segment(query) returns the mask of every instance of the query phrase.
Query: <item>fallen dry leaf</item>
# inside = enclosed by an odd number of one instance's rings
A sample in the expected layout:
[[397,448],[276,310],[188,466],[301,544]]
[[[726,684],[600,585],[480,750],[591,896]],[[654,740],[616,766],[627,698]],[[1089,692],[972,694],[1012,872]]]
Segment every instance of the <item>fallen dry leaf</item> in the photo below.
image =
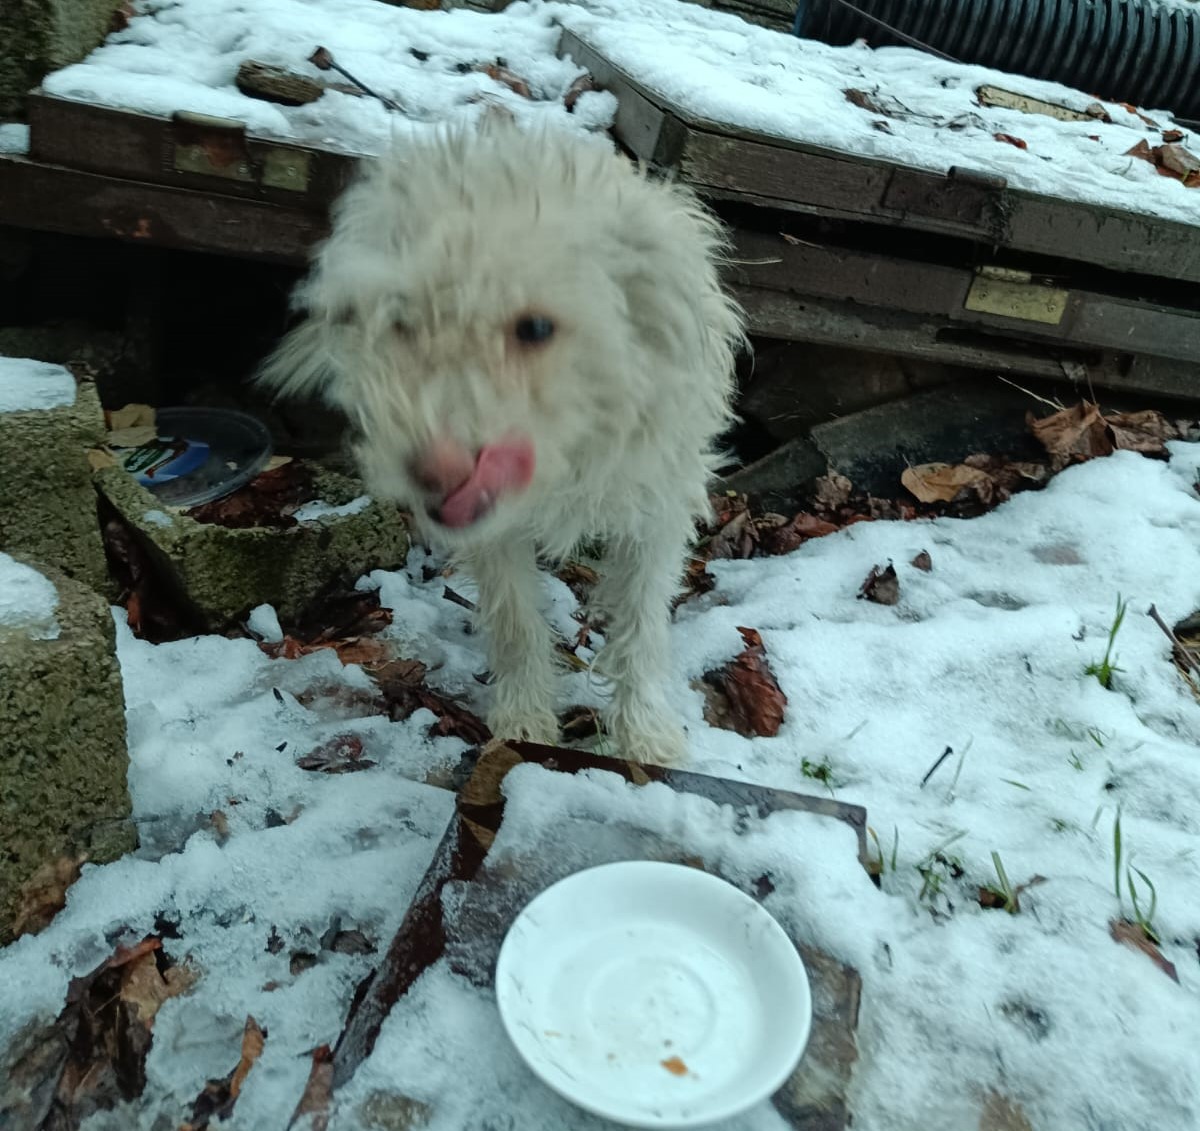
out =
[[181,1125],[178,1131],[205,1131],[213,1124],[225,1121],[232,1113],[241,1089],[251,1069],[262,1054],[268,1034],[252,1016],[247,1016],[243,1031],[240,1059],[235,1068],[223,1078],[208,1080],[203,1090],[193,1103],[189,1120]]
[[532,93],[528,83],[518,75],[508,69],[501,61],[497,60],[495,63],[478,65],[475,69],[495,81],[504,85],[521,97],[532,99]]
[[148,404],[136,403],[130,403],[118,409],[105,410],[104,414],[106,430],[110,432],[133,428],[143,427],[156,428],[156,409]]
[[836,472],[831,472],[816,479],[814,495],[814,503],[831,511],[843,506],[849,502],[853,489],[851,481],[846,477]]
[[1034,435],[1050,455],[1052,468],[1056,471],[1072,463],[1110,454],[1114,448],[1098,406],[1090,402],[1085,401],[1040,419],[1028,412],[1026,421]]
[[1019,1104],[994,1091],[988,1091],[980,1115],[978,1131],[1033,1131],[1032,1127]]
[[1129,450],[1159,458],[1167,458],[1166,442],[1179,436],[1178,427],[1155,410],[1104,416],[1097,405],[1085,401],[1041,419],[1027,413],[1027,421],[1031,430],[1050,456],[1052,469],[1056,471],[1070,464],[1101,456],[1111,455],[1114,450]]
[[579,562],[571,560],[565,563],[556,573],[557,578],[567,585],[580,604],[586,604],[587,600],[599,579],[597,572],[591,567]]
[[568,112],[573,112],[576,104],[583,93],[594,91],[597,87],[591,74],[586,72],[575,80],[564,94],[563,101]]
[[1157,146],[1150,146],[1146,140],[1142,139],[1124,154],[1152,163],[1160,174],[1181,181],[1185,187],[1191,188],[1200,187],[1200,159],[1176,142],[1170,142]]
[[925,572],[932,572],[932,560],[928,550],[922,550],[913,558],[910,564],[915,568]]
[[457,737],[473,746],[487,742],[492,736],[485,723],[468,709],[428,687],[425,682],[426,669],[419,661],[399,659],[388,662],[373,672],[392,719],[397,722],[406,719],[423,707],[438,717],[427,733],[431,737]]
[[1178,984],[1179,979],[1176,967],[1164,956],[1159,948],[1148,938],[1138,923],[1122,919],[1109,921],[1110,935],[1116,941],[1143,953],[1152,960],[1159,969]]
[[303,770],[334,774],[355,772],[368,769],[376,765],[374,761],[362,758],[363,744],[361,737],[353,734],[345,734],[335,736],[303,756],[296,759],[296,766]]
[[782,725],[788,700],[771,671],[760,634],[754,629],[739,627],[745,647],[731,662],[703,676],[703,682],[720,696],[719,702],[706,705],[705,718],[711,725],[733,730],[745,737],[774,737]]
[[857,595],[859,599],[865,598],[870,601],[884,605],[896,605],[899,600],[899,582],[893,565],[889,563],[886,567],[874,566],[862,584]]
[[1163,142],[1172,144],[1184,141],[1185,136],[1184,132],[1177,129],[1171,129],[1162,131],[1162,138]]
[[188,517],[200,523],[218,525],[229,528],[285,528],[295,526],[294,511],[314,497],[312,469],[300,462],[293,461],[261,473],[243,487],[218,499],[189,509],[184,512]]
[[248,1015],[245,1022],[240,1060],[234,1071],[230,1084],[230,1094],[232,1099],[236,1100],[248,1074],[262,1053],[265,1045],[266,1033],[252,1016]]
[[839,527],[814,515],[802,512],[790,520],[780,519],[779,524],[761,524],[757,526],[759,546],[763,553],[770,555],[780,555],[792,552],[805,542],[837,532]]
[[1023,150],[1028,150],[1028,145],[1024,140],[1006,133],[996,133],[992,136],[998,141],[1012,145]]
[[848,88],[843,91],[846,100],[857,107],[871,113],[893,118],[902,119],[909,116],[905,106],[896,99],[878,92],[867,92],[860,89]]
[[93,1113],[137,1100],[145,1087],[145,1062],[152,1043],[154,1018],[164,1002],[185,992],[198,977],[193,967],[173,964],[156,936],[148,936],[134,946],[120,948],[90,973],[70,981],[63,1010],[47,1032],[63,1051],[54,1064],[49,1077],[37,1080],[35,1086],[53,1096],[52,1121],[40,1125],[58,1131],[74,1131]]
[[294,1125],[302,1116],[311,1116],[306,1131],[325,1131],[328,1124],[332,1096],[333,1074],[333,1055],[329,1045],[321,1045],[313,1051],[310,1073],[303,1093],[289,1123]]
[[689,1070],[685,1062],[679,1056],[673,1056],[660,1062],[662,1067],[672,1074],[678,1076],[683,1076],[688,1074]]
[[1144,123],[1154,129],[1158,129],[1159,125],[1156,121],[1139,111],[1136,107],[1129,103],[1125,102],[1116,103],[1130,114],[1136,116]]
[[12,926],[13,937],[25,934],[36,934],[45,928],[65,905],[69,887],[78,879],[83,864],[87,859],[86,854],[63,856],[43,863],[18,891],[16,910]]
[[921,502],[928,504],[953,501],[965,492],[975,493],[985,504],[991,501],[993,486],[991,478],[984,471],[965,465],[950,465],[937,462],[907,467],[901,476],[901,484]]

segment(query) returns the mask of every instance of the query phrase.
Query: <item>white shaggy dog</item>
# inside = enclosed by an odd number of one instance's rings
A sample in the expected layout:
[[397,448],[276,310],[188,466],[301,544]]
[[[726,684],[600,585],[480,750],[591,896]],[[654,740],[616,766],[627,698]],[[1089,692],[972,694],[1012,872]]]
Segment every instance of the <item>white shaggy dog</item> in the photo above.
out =
[[664,682],[670,677],[669,614],[697,517],[707,513],[713,439],[729,423],[733,360],[742,339],[741,315],[718,287],[721,229],[687,190],[648,178],[600,139],[493,120],[409,145],[368,167],[334,206],[332,232],[294,298],[309,318],[285,336],[260,378],[283,395],[320,394],[346,412],[357,429],[356,455],[370,492],[411,508],[418,535],[449,553],[476,578],[495,691],[488,722],[497,738],[556,742],[555,665],[550,628],[539,615],[538,554],[562,559],[584,538],[599,538],[606,554],[594,610],[608,621],[606,643],[594,667],[614,685],[607,722],[624,756],[650,762],[677,763],[687,752],[683,729],[667,705]]

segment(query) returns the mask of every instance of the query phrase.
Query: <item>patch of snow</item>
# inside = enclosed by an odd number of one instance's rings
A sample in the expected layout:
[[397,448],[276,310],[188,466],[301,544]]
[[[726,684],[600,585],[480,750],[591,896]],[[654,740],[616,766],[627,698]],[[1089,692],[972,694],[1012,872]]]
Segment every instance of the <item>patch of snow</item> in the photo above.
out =
[[17,561],[8,554],[0,552],[0,630],[18,629],[38,639],[54,639],[60,634],[54,618],[60,602],[54,583],[32,567]]
[[143,521],[158,527],[170,527],[173,523],[173,519],[165,512],[159,509],[152,509],[146,511],[143,515]]
[[304,523],[332,517],[345,517],[361,513],[371,504],[371,496],[362,495],[344,504],[336,505],[317,500],[303,504],[292,514],[298,522]]
[[[1149,162],[1125,155],[1140,139],[1161,145],[1163,131],[1177,126],[1169,112],[1152,110],[1155,130],[1116,103],[1103,104],[1114,121],[1063,122],[1045,115],[979,106],[974,93],[986,83],[1082,111],[1098,101],[1090,95],[1053,83],[944,60],[908,47],[831,46],[756,26],[732,15],[678,0],[583,0],[578,4],[555,5],[558,19],[628,74],[696,119],[943,173],[955,165],[1005,177],[1013,188],[1192,223],[1200,223],[1200,192],[1159,174]],[[896,117],[870,112],[846,101],[846,89],[860,90],[878,104],[896,107]],[[1026,142],[1026,150],[995,139],[1003,133]]]
[[261,641],[268,642],[278,642],[283,640],[284,634],[275,609],[269,604],[262,604],[252,609],[248,617],[247,624],[248,630]]
[[24,155],[29,152],[30,144],[30,128],[27,124],[14,122],[0,123],[0,154],[15,155]]
[[0,357],[0,412],[35,411],[72,406],[76,398],[76,381],[72,373],[61,365],[23,358]]
[[[1124,453],[1080,465],[978,519],[859,523],[779,558],[714,563],[717,589],[680,607],[672,632],[676,671],[669,696],[690,727],[691,770],[821,795],[812,767],[827,763],[836,798],[865,806],[889,864],[876,891],[861,870],[846,826],[802,813],[736,824],[727,809],[654,786],[637,791],[603,772],[568,781],[528,766],[508,779],[506,821],[492,853],[540,857],[530,886],[621,846],[618,833],[635,824],[744,878],[769,869],[776,885],[765,906],[799,938],[858,968],[865,984],[851,1108],[864,1131],[957,1131],[978,1125],[981,1091],[1000,1090],[1039,1128],[1189,1129],[1200,1121],[1200,1083],[1191,1064],[1200,1038],[1200,858],[1200,707],[1171,664],[1169,643],[1144,612],[1153,600],[1170,622],[1200,607],[1195,547],[1200,541],[1200,443],[1172,443],[1169,464]],[[110,953],[109,929],[149,930],[160,911],[180,924],[170,954],[190,954],[203,973],[192,992],[165,1005],[156,1023],[145,1098],[112,1126],[176,1126],[207,1079],[236,1064],[242,1020],[250,1011],[271,1033],[229,1123],[231,1130],[280,1127],[302,1092],[310,1047],[335,1039],[356,982],[380,957],[323,953],[317,941],[336,915],[384,945],[398,923],[453,804],[450,794],[412,783],[461,754],[462,742],[427,739],[428,711],[400,723],[352,710],[372,682],[326,649],[295,660],[269,660],[253,641],[207,636],[156,646],[134,638],[118,617],[118,645],[127,702],[131,793],[143,848],[119,863],[86,869],[48,930],[0,950],[0,1044],[30,1019],[57,1013],[69,980]],[[506,1038],[491,994],[439,963],[397,1005],[334,1118],[338,1131],[359,1131],[358,1104],[371,1090],[403,1091],[434,1104],[433,1131],[504,1119],[528,1131],[597,1131],[602,1124],[564,1104],[526,1072]],[[485,711],[491,691],[473,677],[485,668],[484,641],[446,587],[471,600],[475,588],[417,547],[404,569],[362,579],[395,614],[387,635],[430,668],[430,681]],[[778,737],[749,739],[708,727],[690,680],[739,653],[741,625],[757,628],[790,707]],[[1113,891],[1112,831],[1119,807],[1126,850],[1157,887],[1156,924],[1180,984],[1108,936],[1108,921],[1131,910]],[[339,733],[357,734],[375,768],[331,777],[296,769],[295,758]],[[1019,915],[978,907],[978,886],[995,883],[994,851],[1014,884],[1047,877],[1022,895]],[[1113,691],[1083,672],[1102,655],[1118,592],[1129,599]],[[894,561],[902,597],[888,608],[855,597],[869,568]],[[964,872],[924,895],[918,865],[958,832],[949,849]],[[557,627],[570,628],[574,601],[560,581],[545,578],[542,603]],[[602,702],[602,689],[579,672],[563,678],[560,705]],[[779,1117],[764,1107],[729,1125],[729,1131],[777,1131]],[[291,952],[320,953],[316,967],[292,976]],[[929,574],[905,565],[923,548],[933,557]],[[209,814],[223,811],[230,836],[220,844]],[[954,752],[923,788],[921,779],[948,745]],[[464,946],[457,957],[486,964],[489,952]],[[275,954],[265,948],[273,926],[285,945]]]
[[[548,8],[521,3],[496,16],[466,11],[416,11],[371,0],[282,0],[250,5],[241,0],[153,0],[140,6],[140,14],[83,61],[46,76],[42,85],[49,94],[161,115],[185,110],[240,120],[255,135],[298,141],[349,153],[378,154],[394,139],[453,119],[474,119],[496,103],[523,120],[555,120],[572,129],[607,127],[616,104],[611,94],[584,94],[571,115],[560,100],[583,69],[554,55],[559,33]],[[402,104],[404,114],[391,113],[377,99],[328,90],[315,102],[299,107],[287,107],[242,95],[233,83],[240,63],[249,59],[284,67],[316,79],[343,81],[335,72],[322,73],[306,61],[319,44],[331,50],[335,60],[368,87]],[[471,68],[499,58],[530,85],[537,102]]]

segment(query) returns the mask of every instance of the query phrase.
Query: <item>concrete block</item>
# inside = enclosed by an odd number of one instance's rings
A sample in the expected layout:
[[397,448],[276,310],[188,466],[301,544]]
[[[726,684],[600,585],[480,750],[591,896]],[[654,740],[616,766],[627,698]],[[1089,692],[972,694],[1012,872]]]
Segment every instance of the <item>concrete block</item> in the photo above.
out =
[[110,582],[101,539],[91,469],[85,452],[101,442],[105,424],[94,384],[76,381],[69,371],[59,366],[25,359],[0,357],[0,514],[0,551],[25,553],[40,561],[51,563],[70,576],[108,595]]
[[44,924],[45,906],[32,894],[45,874],[70,873],[81,858],[98,864],[113,860],[136,845],[126,781],[128,763],[123,690],[115,650],[115,630],[108,604],[87,586],[33,560],[0,554],[0,945]]
[[[410,545],[407,524],[398,508],[373,501],[353,513],[323,517],[285,528],[231,528],[198,522],[179,511],[167,508],[120,468],[107,468],[97,473],[97,487],[134,533],[157,573],[207,628],[215,632],[243,618],[254,606],[270,602],[285,621],[297,615],[327,586],[336,580],[351,583],[374,568],[396,568],[404,562]],[[338,507],[362,495],[362,485],[346,476],[318,471],[316,486],[320,499]]]
[[22,115],[26,93],[36,85],[47,72],[81,60],[103,41],[111,25],[114,15],[123,0],[4,0],[3,35],[0,39],[0,117]]

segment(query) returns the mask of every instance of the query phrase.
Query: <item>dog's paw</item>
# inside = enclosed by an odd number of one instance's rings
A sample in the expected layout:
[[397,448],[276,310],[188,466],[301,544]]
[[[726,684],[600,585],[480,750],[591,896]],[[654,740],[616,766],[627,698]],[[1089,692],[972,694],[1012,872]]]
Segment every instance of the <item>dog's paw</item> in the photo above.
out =
[[488,716],[487,723],[495,739],[506,741],[522,741],[545,745],[556,745],[559,739],[559,728],[557,719],[552,712],[517,713],[509,711],[497,711]]
[[618,756],[632,761],[669,767],[682,765],[688,758],[687,736],[681,727],[660,724],[650,730],[639,728],[635,730],[616,724],[615,735]]

